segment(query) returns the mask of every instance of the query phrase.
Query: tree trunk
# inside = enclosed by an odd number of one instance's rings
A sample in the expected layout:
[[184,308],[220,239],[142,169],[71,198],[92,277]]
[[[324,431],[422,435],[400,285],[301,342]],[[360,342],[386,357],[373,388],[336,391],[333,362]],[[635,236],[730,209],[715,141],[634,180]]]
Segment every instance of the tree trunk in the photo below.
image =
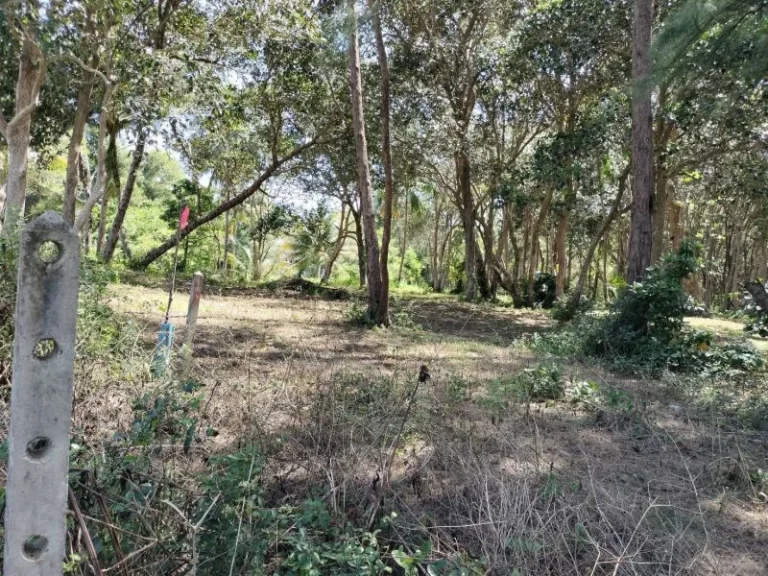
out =
[[[223,243],[224,248],[223,253],[222,270],[226,276],[228,269],[229,236],[230,220],[230,211],[225,212],[224,240]],[[226,198],[228,202],[230,198],[230,189],[227,185],[227,196]]]
[[375,224],[375,216],[367,148],[363,101],[357,22],[355,11],[355,0],[347,0],[350,28],[349,51],[350,91],[358,177],[363,225],[367,254],[368,300],[368,314],[370,319],[378,324],[388,324],[388,318],[382,316],[381,309],[382,280],[379,247]]
[[79,89],[71,137],[68,150],[63,208],[63,217],[70,225],[74,225],[76,209],[76,195],[78,183],[78,165],[80,161],[82,141],[90,107],[90,100],[93,84],[93,74],[84,70]]
[[565,286],[567,267],[566,243],[569,217],[570,211],[564,208],[559,216],[555,242],[556,276],[556,288],[555,292],[556,298],[562,297],[565,291]]
[[602,241],[602,269],[601,273],[603,281],[603,299],[607,304],[608,298],[608,285],[607,266],[608,244],[607,240],[607,236],[604,235]]
[[9,234],[16,234],[17,226],[24,215],[30,135],[32,115],[38,104],[38,98],[45,71],[45,61],[42,53],[35,43],[30,30],[24,31],[31,36],[24,39],[20,56],[15,98],[15,114],[8,123],[0,113],[0,132],[5,138],[8,144],[8,167],[5,191],[5,202],[0,211]]
[[631,283],[644,280],[647,269],[651,262],[652,246],[652,207],[654,179],[653,174],[653,142],[650,74],[651,68],[651,33],[653,18],[653,0],[635,0],[633,30],[632,76],[633,82],[632,111],[632,144],[633,200],[627,274],[627,281]]
[[662,85],[659,90],[658,107],[658,113],[655,132],[656,141],[655,190],[652,219],[653,233],[651,263],[656,264],[663,254],[666,242],[666,236],[665,231],[668,199],[667,188],[668,178],[666,166],[666,150],[671,131],[665,120],[664,108],[667,100],[667,85]]
[[390,74],[382,31],[380,9],[380,2],[376,0],[369,0],[369,5],[372,12],[372,21],[376,42],[380,79],[380,96],[381,100],[380,113],[382,148],[381,152],[385,179],[385,195],[383,205],[383,226],[380,257],[381,291],[377,323],[385,325],[389,324],[389,281],[388,258],[391,235],[393,206],[395,193],[391,152],[390,103]]
[[89,231],[90,231],[90,225],[86,228],[86,223],[90,223],[93,208],[101,199],[102,195],[106,193],[106,149],[105,142],[107,135],[107,126],[111,99],[114,87],[113,83],[107,83],[103,98],[100,116],[99,130],[97,148],[97,167],[96,186],[87,199],[85,204],[76,218],[74,228],[78,233],[85,228]]
[[96,248],[98,255],[102,253],[105,239],[110,193],[110,184],[112,184],[112,189],[119,190],[119,170],[117,154],[117,139],[118,127],[116,122],[111,122],[108,124],[109,142],[106,159],[106,174],[105,189],[102,194],[100,206],[99,223]]
[[[91,194],[91,184],[92,180],[88,156],[87,154],[82,154],[77,164],[78,173],[81,184],[85,193],[85,198],[90,198]],[[85,228],[88,232],[82,234],[82,247],[83,253],[87,255],[90,250],[90,219],[86,224]]]
[[349,222],[349,214],[346,210],[346,204],[342,201],[340,220],[337,237],[334,243],[334,247],[329,256],[321,281],[321,283],[327,284],[329,282],[332,272],[333,267],[343,248],[348,234]]
[[362,224],[360,212],[350,207],[353,219],[355,223],[355,237],[357,249],[359,276],[359,285],[361,289],[366,286],[366,251],[364,239],[362,231]]
[[121,194],[116,214],[108,237],[101,254],[101,260],[108,262],[112,260],[122,226],[129,206],[140,165],[144,156],[147,134],[145,130],[141,128],[138,133],[136,145],[133,152],[132,159],[124,187]]
[[442,200],[435,192],[434,197],[435,215],[430,250],[430,254],[431,284],[433,291],[438,292],[438,287],[440,283],[439,256],[440,249],[439,234],[442,206]]
[[454,225],[450,214],[446,214],[446,223],[447,233],[443,240],[440,251],[438,267],[440,274],[437,289],[438,293],[444,290],[446,280],[448,273],[448,260],[445,255],[450,255],[453,238]]
[[529,306],[533,306],[534,300],[535,277],[536,269],[539,259],[539,233],[542,225],[547,216],[553,195],[553,190],[550,188],[546,194],[542,203],[539,214],[531,227],[530,234],[530,244],[531,248],[530,255],[528,275],[528,287],[527,294]]
[[477,244],[475,238],[474,198],[471,191],[470,166],[466,141],[462,141],[460,150],[456,152],[455,159],[457,175],[457,184],[459,189],[460,203],[465,244],[465,299],[470,300],[476,299],[478,294],[477,275]]
[[626,188],[627,179],[629,175],[630,168],[628,165],[621,175],[619,181],[617,195],[612,204],[608,214],[604,218],[597,234],[592,240],[582,261],[579,275],[576,286],[571,292],[568,303],[568,308],[575,312],[588,280],[589,273],[593,258],[599,244],[608,231],[615,218],[619,215],[621,202]]
[[409,194],[406,192],[405,199],[403,228],[402,240],[400,247],[400,259],[398,271],[398,277],[397,281],[398,285],[402,282],[402,274],[407,245],[408,216],[408,206]]
[[656,167],[655,178],[655,195],[653,203],[654,210],[652,218],[653,220],[653,232],[651,264],[658,262],[663,255],[666,241],[666,218],[668,197],[667,186],[668,181],[664,161],[660,159]]

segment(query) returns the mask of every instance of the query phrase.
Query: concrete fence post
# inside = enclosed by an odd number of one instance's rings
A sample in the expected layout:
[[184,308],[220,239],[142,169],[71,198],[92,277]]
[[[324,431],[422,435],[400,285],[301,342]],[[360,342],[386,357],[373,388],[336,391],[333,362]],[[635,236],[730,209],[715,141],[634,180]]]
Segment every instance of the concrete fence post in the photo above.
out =
[[11,404],[8,475],[6,498],[4,573],[9,576],[60,576],[63,572],[66,532],[65,516],[68,491],[68,461],[79,278],[79,254],[78,237],[61,216],[53,212],[46,212],[26,226],[21,235],[17,292]]
[[191,349],[198,316],[200,300],[203,289],[204,277],[202,272],[197,271],[193,276],[191,285],[187,316],[186,319],[187,328],[186,335],[186,345]]

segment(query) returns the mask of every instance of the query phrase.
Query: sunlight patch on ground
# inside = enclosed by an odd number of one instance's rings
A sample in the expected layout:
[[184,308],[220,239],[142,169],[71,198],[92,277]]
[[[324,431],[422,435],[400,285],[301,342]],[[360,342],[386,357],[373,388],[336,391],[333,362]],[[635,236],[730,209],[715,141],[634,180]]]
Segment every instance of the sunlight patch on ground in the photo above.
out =
[[748,336],[744,331],[744,324],[737,321],[719,318],[711,318],[689,317],[684,320],[687,324],[696,329],[709,331],[718,336],[725,337],[738,337],[745,338],[751,342],[757,349],[765,353],[768,352],[768,340],[760,338],[753,338]]

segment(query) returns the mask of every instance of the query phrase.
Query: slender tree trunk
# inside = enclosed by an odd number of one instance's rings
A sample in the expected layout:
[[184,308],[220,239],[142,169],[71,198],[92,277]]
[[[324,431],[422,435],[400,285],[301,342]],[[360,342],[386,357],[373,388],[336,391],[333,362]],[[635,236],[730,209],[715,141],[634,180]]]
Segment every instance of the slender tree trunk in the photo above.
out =
[[594,282],[591,293],[591,298],[594,302],[597,298],[598,289],[600,277],[600,267],[599,261],[594,264],[595,271]]
[[556,278],[556,290],[555,292],[556,298],[562,297],[565,291],[565,286],[567,267],[566,243],[569,217],[570,210],[564,208],[559,216],[555,242]]
[[651,262],[652,246],[652,207],[654,179],[653,174],[653,142],[650,74],[651,68],[651,33],[653,18],[653,0],[635,0],[634,7],[632,67],[633,90],[632,103],[632,145],[633,199],[627,277],[629,283],[642,281]]
[[568,303],[568,307],[572,310],[575,310],[579,302],[587,284],[590,269],[595,252],[601,240],[607,233],[611,225],[620,212],[620,206],[626,187],[627,179],[629,175],[630,167],[628,166],[620,176],[617,195],[612,204],[608,214],[604,218],[598,232],[591,242],[582,261],[579,275],[576,286],[571,292]]
[[[531,234],[530,233],[532,224],[531,219],[531,211],[529,207],[524,207],[524,213],[522,231],[522,247],[520,265],[518,272],[518,279],[522,278],[523,274],[527,274],[528,266],[528,260],[531,253],[530,238]],[[514,238],[511,239],[514,243]]]
[[390,75],[385,45],[383,38],[380,13],[381,5],[379,0],[369,0],[369,5],[372,12],[372,21],[376,42],[380,81],[380,114],[382,147],[381,149],[385,180],[385,194],[383,206],[383,225],[380,260],[381,280],[381,292],[377,323],[384,325],[389,325],[389,282],[388,259],[391,236],[393,207],[395,192],[391,152],[390,103]]
[[[77,165],[79,178],[86,198],[90,198],[91,194],[91,184],[92,180],[89,161],[87,154],[82,154]],[[86,223],[85,228],[86,232],[82,234],[82,247],[83,253],[87,255],[90,250],[90,220]]]
[[450,214],[446,214],[446,223],[447,233],[443,240],[440,251],[439,260],[439,270],[440,274],[439,279],[439,283],[437,287],[437,292],[442,292],[444,289],[446,280],[448,273],[448,259],[445,255],[450,254],[453,238],[454,225]]
[[524,254],[522,253],[516,237],[514,229],[510,228],[509,237],[510,235],[510,241],[512,245],[513,257],[513,272],[512,276],[516,290],[519,283],[524,265]]
[[470,166],[467,147],[468,143],[463,139],[455,160],[457,175],[457,181],[461,203],[462,221],[465,243],[465,274],[466,280],[464,297],[468,300],[475,300],[478,294],[477,263],[477,244],[475,238],[474,198],[471,191]]
[[669,208],[669,229],[671,244],[671,249],[675,252],[679,250],[685,233],[682,218],[682,208],[681,204],[675,201],[673,196],[672,201],[668,202]]
[[498,285],[497,280],[497,275],[492,273],[492,268],[496,258],[494,243],[495,230],[495,208],[492,200],[489,205],[487,224],[483,235],[484,253],[484,262],[482,270],[487,285],[488,298],[495,300]]
[[509,266],[510,252],[510,236],[512,236],[509,206],[505,204],[502,209],[502,217],[501,228],[498,241],[497,255],[505,266],[505,267]]
[[651,263],[653,264],[659,261],[663,255],[666,241],[666,218],[668,198],[668,181],[663,159],[656,165],[655,178],[655,195],[653,203],[654,210],[652,218],[653,228],[653,233]]
[[16,87],[14,116],[7,122],[0,113],[0,132],[6,139],[8,146],[8,167],[5,191],[5,203],[0,211],[4,218],[4,223],[9,234],[16,234],[17,226],[24,215],[29,148],[32,114],[37,106],[40,89],[45,73],[45,61],[42,53],[31,36],[24,39],[21,52]]
[[325,268],[321,281],[322,283],[327,284],[330,279],[334,265],[340,254],[344,246],[348,234],[349,222],[349,214],[346,210],[346,204],[342,201],[340,219],[337,237]]
[[357,163],[357,169],[361,201],[361,208],[367,253],[368,299],[368,312],[370,319],[379,324],[386,324],[389,318],[382,318],[381,309],[382,279],[379,246],[375,226],[375,216],[366,139],[358,36],[357,21],[355,11],[355,0],[348,0],[347,4],[350,24],[349,53],[350,88],[353,125]]
[[397,281],[398,285],[402,283],[402,274],[407,246],[408,215],[408,206],[409,194],[406,192],[405,199],[403,228],[402,239],[400,249],[400,259],[398,271],[398,277]]
[[603,296],[604,302],[608,302],[608,288],[607,265],[608,245],[607,240],[607,236],[604,235],[602,241],[602,273],[601,273],[603,281]]
[[[222,268],[225,275],[226,276],[228,269],[229,236],[230,220],[230,211],[225,212],[224,240],[223,243],[224,248],[223,251],[223,259]],[[231,187],[227,186],[227,190],[226,199],[228,202],[230,199],[230,188]]]
[[439,233],[441,216],[442,204],[441,198],[435,193],[434,201],[435,211],[434,226],[433,226],[430,256],[431,278],[431,283],[433,291],[438,292],[437,288],[440,284],[439,257],[440,246],[439,243]]
[[90,107],[90,101],[93,84],[93,74],[84,70],[79,89],[71,137],[68,150],[63,208],[63,218],[73,226],[75,220],[76,206],[76,195],[78,183],[78,165],[80,161],[82,141]]
[[529,306],[533,306],[534,300],[535,277],[536,269],[539,259],[539,253],[540,249],[539,242],[539,233],[548,213],[554,191],[550,188],[546,194],[542,203],[538,216],[531,227],[530,236],[530,243],[531,247],[528,276],[528,288],[527,293]]
[[125,184],[122,191],[117,209],[110,232],[101,255],[101,259],[106,262],[111,261],[118,241],[120,232],[128,209],[134,188],[140,165],[144,156],[147,134],[143,128],[140,129],[137,136],[137,141],[133,153],[131,162]]
[[109,142],[106,159],[106,174],[105,189],[102,194],[100,206],[99,221],[97,240],[97,253],[102,255],[105,238],[107,222],[110,193],[111,188],[119,191],[119,171],[117,153],[117,139],[118,127],[116,122],[111,122],[108,124]]
[[355,223],[355,237],[357,249],[359,276],[359,285],[361,289],[367,285],[366,279],[366,251],[362,228],[362,220],[360,212],[350,207],[353,219]]
[[666,167],[666,148],[670,133],[666,124],[664,110],[667,97],[667,87],[662,85],[659,92],[658,115],[656,122],[656,144],[655,187],[655,196],[653,202],[653,212],[652,216],[653,234],[651,260],[652,265],[658,262],[663,254],[666,241],[665,231],[668,197],[667,190],[668,177]]

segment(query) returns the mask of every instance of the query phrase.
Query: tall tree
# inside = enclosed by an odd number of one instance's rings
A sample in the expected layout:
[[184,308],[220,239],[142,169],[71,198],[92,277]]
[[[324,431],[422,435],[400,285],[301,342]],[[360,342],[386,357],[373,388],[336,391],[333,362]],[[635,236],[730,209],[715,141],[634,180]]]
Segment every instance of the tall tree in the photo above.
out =
[[651,45],[653,14],[653,0],[636,0],[634,8],[632,43],[632,186],[633,195],[627,274],[627,282],[642,281],[651,262],[653,236],[652,235],[652,204],[654,191],[652,106],[651,95]]
[[455,191],[453,199],[462,216],[465,249],[464,272],[464,297],[471,300],[483,293],[489,295],[483,257],[477,241],[476,226],[477,206],[473,191],[472,140],[473,117],[479,86],[486,71],[484,59],[497,31],[494,25],[499,15],[499,3],[492,0],[472,1],[467,0],[430,2],[417,0],[403,3],[398,15],[403,27],[398,33],[403,40],[404,58],[420,71],[416,76],[428,89],[426,106],[435,109],[430,115],[444,118],[443,125],[446,129],[454,167]]
[[376,43],[379,72],[380,94],[381,152],[385,181],[385,192],[383,206],[383,227],[381,243],[380,263],[381,275],[381,288],[379,318],[388,324],[389,281],[388,258],[392,227],[393,208],[395,193],[391,146],[391,131],[390,74],[388,60],[382,31],[381,12],[381,2],[377,0],[369,0],[372,13],[372,20]]
[[376,323],[384,325],[388,324],[387,305],[382,302],[382,279],[379,244],[376,229],[375,209],[373,200],[369,161],[367,147],[363,100],[358,28],[355,4],[355,0],[347,0],[349,35],[349,44],[348,48],[350,93],[357,164],[358,184],[361,200],[362,222],[367,252],[368,308],[369,318]]

